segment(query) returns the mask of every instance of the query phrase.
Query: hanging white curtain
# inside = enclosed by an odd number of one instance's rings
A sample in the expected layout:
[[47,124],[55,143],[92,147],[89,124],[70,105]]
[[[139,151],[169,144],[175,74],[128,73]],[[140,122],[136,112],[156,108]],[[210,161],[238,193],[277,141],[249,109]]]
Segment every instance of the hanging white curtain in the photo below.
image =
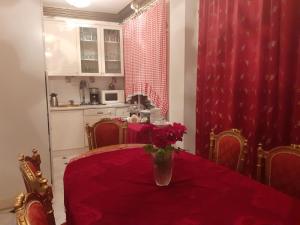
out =
[[166,0],[158,0],[151,8],[137,17],[126,22],[123,27],[124,41],[125,88],[126,98],[128,99],[134,95],[140,94],[148,96],[148,98],[156,107],[160,108],[163,115],[166,115],[168,111],[168,90],[167,67],[167,9]]

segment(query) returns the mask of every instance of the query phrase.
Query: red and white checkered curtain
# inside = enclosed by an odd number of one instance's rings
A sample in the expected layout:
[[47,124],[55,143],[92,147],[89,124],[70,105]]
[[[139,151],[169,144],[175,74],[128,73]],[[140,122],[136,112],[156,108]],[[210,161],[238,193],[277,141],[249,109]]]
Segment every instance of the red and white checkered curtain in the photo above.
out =
[[166,0],[157,0],[151,8],[137,17],[129,20],[123,25],[124,47],[125,86],[125,93],[127,101],[133,95],[141,94],[148,96],[148,98],[156,107],[160,108],[163,115],[166,115],[168,111],[168,97],[167,62],[167,9]]

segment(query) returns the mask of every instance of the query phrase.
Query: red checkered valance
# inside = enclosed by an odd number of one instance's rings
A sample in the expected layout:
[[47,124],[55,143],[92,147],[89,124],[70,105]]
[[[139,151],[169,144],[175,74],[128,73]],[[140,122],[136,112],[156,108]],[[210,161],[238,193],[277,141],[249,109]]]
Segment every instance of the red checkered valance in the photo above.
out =
[[139,16],[128,21],[123,25],[124,43],[124,56],[125,78],[125,94],[127,99],[134,95],[140,94],[148,96],[148,98],[156,107],[160,108],[163,115],[166,115],[168,111],[168,93],[167,70],[167,9],[166,0],[158,0],[153,6]]

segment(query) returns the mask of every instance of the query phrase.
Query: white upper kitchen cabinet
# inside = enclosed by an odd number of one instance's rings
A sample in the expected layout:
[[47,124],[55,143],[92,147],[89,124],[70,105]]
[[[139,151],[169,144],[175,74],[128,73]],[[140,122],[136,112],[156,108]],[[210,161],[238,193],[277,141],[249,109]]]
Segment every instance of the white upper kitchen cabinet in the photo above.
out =
[[57,19],[45,17],[44,22],[45,35],[46,59],[47,71],[49,76],[124,76],[123,61],[123,45],[122,30],[120,25],[113,23],[94,21],[90,21],[71,19]]
[[102,51],[103,51],[102,55],[104,56],[102,60],[102,69],[103,67],[102,75],[105,76],[122,76],[124,75],[123,66],[123,46],[122,31],[120,27],[112,26],[103,26],[102,29]]
[[44,32],[45,48],[46,64],[47,72],[49,76],[74,76],[79,75],[79,69],[78,46],[78,40],[77,36],[78,32],[78,27],[72,23],[68,23],[64,21],[52,20],[44,19]]
[[102,52],[100,48],[101,38],[101,33],[100,35],[101,30],[99,27],[95,26],[91,26],[83,27],[85,26],[80,26],[78,35],[80,44],[79,54],[80,60],[80,69],[81,75],[85,75],[89,76],[100,75],[102,70],[101,69]]

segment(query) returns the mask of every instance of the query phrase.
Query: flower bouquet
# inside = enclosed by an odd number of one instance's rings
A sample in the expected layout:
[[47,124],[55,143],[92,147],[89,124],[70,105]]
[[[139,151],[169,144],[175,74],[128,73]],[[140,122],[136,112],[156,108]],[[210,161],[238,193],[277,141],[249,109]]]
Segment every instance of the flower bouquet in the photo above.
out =
[[182,141],[182,137],[186,132],[186,127],[179,123],[173,123],[172,125],[162,126],[153,126],[151,132],[152,140],[152,144],[146,145],[144,148],[146,152],[151,153],[153,157],[154,173],[155,181],[158,186],[166,186],[170,183],[172,175],[173,159],[173,152],[182,150],[173,146],[177,141]]

